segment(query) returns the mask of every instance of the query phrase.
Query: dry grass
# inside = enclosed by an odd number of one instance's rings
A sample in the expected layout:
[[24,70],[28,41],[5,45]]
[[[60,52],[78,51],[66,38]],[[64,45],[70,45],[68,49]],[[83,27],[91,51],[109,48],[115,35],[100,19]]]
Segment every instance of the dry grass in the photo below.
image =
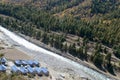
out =
[[9,74],[9,75],[3,72],[0,72],[0,80],[27,80],[27,78],[26,78],[22,75],[13,74]]

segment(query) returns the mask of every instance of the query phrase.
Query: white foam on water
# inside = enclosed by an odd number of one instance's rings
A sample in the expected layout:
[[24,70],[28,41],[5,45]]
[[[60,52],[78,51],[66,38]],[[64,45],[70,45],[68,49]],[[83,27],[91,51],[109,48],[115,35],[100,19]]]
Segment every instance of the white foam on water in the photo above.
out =
[[42,54],[45,54],[53,56],[56,58],[66,62],[72,65],[73,66],[74,64],[74,66],[79,68],[80,69],[84,71],[84,73],[88,74],[89,75],[95,79],[96,80],[114,80],[112,79],[111,79],[104,75],[100,73],[89,68],[75,62],[69,59],[63,57],[57,54],[42,48],[28,41],[21,37],[10,31],[6,29],[1,26],[0,27],[0,31],[1,31],[10,38],[14,41],[18,43],[18,44],[23,46],[27,48],[28,49],[39,52]]

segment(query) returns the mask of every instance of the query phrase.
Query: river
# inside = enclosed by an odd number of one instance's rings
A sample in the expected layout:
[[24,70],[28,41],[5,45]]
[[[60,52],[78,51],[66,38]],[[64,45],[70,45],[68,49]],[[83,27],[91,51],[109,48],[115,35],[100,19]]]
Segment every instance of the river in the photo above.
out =
[[28,41],[14,33],[8,30],[1,26],[0,27],[0,32],[1,30],[4,34],[4,39],[5,37],[10,44],[19,45],[19,47],[16,47],[19,49],[26,52],[28,55],[33,56],[34,56],[34,58],[43,62],[55,69],[57,72],[57,70],[62,72],[62,71],[66,72],[65,71],[69,73],[79,75],[83,77],[85,77],[83,76],[87,77],[92,80],[116,80],[111,78],[110,78],[107,76],[98,72],[87,67],[82,65],[83,64],[79,64],[71,60],[66,58],[59,55],[57,55],[57,54],[42,48]]

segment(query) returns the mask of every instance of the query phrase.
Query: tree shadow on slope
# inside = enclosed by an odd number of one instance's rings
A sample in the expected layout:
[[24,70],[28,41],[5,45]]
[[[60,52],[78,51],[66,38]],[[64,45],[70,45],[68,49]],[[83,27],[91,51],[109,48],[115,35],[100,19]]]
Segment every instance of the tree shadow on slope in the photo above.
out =
[[109,64],[105,67],[109,73],[115,76],[116,76],[115,72],[114,71],[114,67],[110,64]]
[[96,67],[105,72],[106,72],[105,68],[103,66],[96,64],[95,65]]

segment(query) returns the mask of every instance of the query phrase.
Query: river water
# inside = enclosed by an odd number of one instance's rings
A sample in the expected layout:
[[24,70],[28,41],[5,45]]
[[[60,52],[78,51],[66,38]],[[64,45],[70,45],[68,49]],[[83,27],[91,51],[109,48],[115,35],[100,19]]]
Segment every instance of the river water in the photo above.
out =
[[109,77],[98,72],[87,67],[82,65],[83,64],[79,64],[69,59],[63,57],[59,55],[57,55],[57,54],[42,48],[28,41],[12,32],[8,30],[1,26],[0,27],[0,32],[1,30],[4,34],[4,37],[7,41],[8,42],[13,45],[19,45],[19,47],[16,47],[19,49],[26,52],[28,55],[33,56],[34,56],[34,59],[39,60],[45,63],[57,71],[57,70],[63,72],[67,72],[75,75],[79,75],[83,77],[85,77],[83,76],[87,77],[92,80],[114,80],[116,79],[109,78]]

